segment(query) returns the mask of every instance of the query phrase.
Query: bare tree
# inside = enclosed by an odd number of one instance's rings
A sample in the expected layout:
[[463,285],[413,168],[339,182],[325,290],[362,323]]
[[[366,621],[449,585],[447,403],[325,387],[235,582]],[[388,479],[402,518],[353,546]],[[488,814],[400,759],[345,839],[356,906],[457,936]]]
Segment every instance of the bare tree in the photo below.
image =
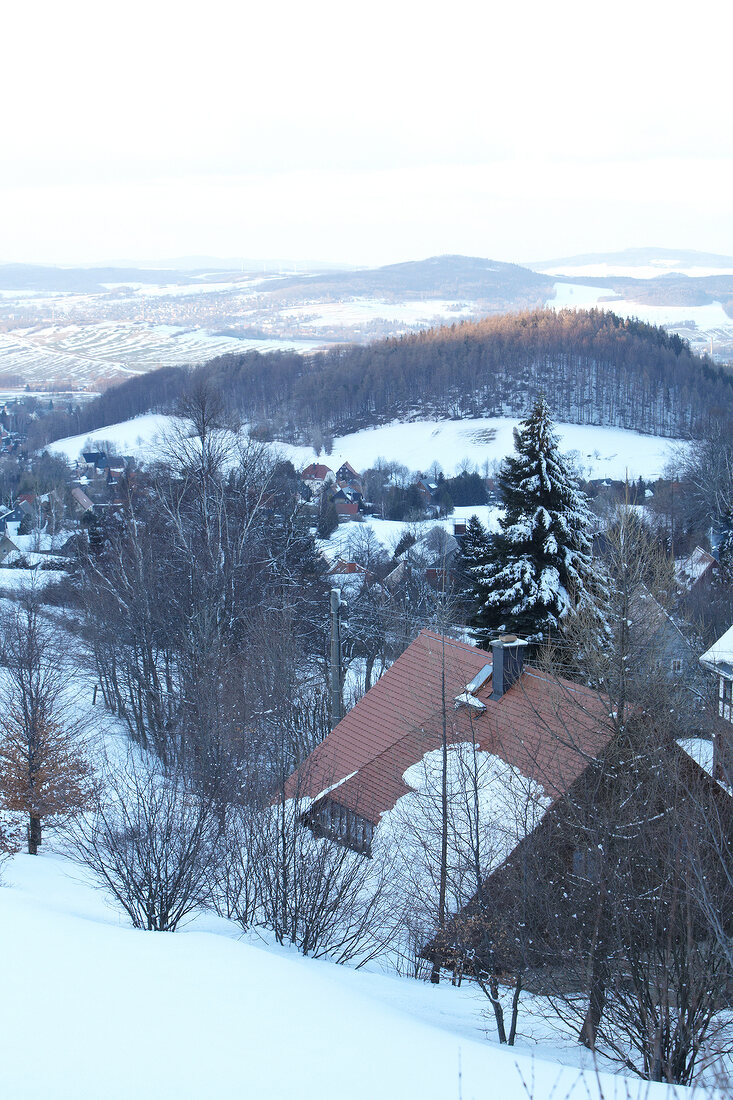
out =
[[107,762],[93,811],[72,823],[69,846],[70,857],[93,873],[100,887],[110,892],[127,913],[135,928],[158,931],[175,931],[181,920],[208,903],[214,865],[220,854],[220,824],[216,806],[211,798],[204,796],[179,767],[165,771],[152,755],[130,753],[124,763]]
[[86,808],[93,791],[93,780],[80,720],[67,690],[67,672],[52,628],[41,619],[39,593],[31,588],[4,621],[2,638],[5,667],[0,685],[0,799],[5,810],[25,814],[28,821],[28,853],[37,855],[44,825],[57,824]]

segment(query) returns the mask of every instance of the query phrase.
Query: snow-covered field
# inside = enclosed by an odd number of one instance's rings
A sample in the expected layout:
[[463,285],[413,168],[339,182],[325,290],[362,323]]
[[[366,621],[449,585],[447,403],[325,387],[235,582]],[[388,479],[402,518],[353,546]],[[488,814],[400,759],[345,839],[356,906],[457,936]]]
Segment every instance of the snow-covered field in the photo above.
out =
[[615,297],[611,289],[579,283],[555,283],[555,296],[545,303],[555,309],[566,308],[583,309],[598,308],[611,311],[624,318],[635,318],[651,325],[658,325],[687,339],[695,352],[709,351],[712,339],[713,352],[723,350],[733,345],[733,320],[718,301],[696,306],[682,305],[651,305],[620,297]]
[[587,309],[595,306],[612,311],[625,318],[634,317],[652,325],[660,325],[678,330],[687,325],[702,329],[733,327],[733,319],[727,315],[720,302],[697,306],[648,305],[619,297],[614,297],[612,292],[605,288],[578,283],[555,283],[556,296],[547,303],[557,308],[573,307],[579,309]]
[[[484,418],[475,420],[398,422],[335,438],[331,455],[322,454],[317,460],[336,470],[346,459],[358,470],[371,466],[380,458],[397,461],[413,470],[427,471],[436,460],[447,476],[457,473],[466,461],[480,471],[513,452],[513,429],[520,420],[509,418]],[[556,426],[564,452],[577,452],[577,462],[584,476],[618,478],[643,476],[648,479],[660,476],[668,460],[673,441],[618,429],[558,423]],[[313,448],[278,445],[297,466],[304,466],[315,459]]]
[[360,326],[379,320],[412,325],[424,325],[474,316],[476,312],[475,306],[447,299],[432,299],[408,300],[401,302],[388,302],[376,299],[360,298],[339,302],[314,304],[287,308],[281,311],[281,316],[297,318],[315,328],[334,325],[345,326]]
[[[447,476],[455,474],[466,464],[481,471],[489,469],[513,451],[513,429],[520,421],[515,418],[484,418],[472,420],[396,422],[335,438],[331,454],[317,456],[311,447],[277,443],[272,445],[299,469],[316,460],[335,470],[347,459],[357,471],[373,466],[379,458],[400,463],[412,470],[428,471],[434,462],[438,462]],[[636,478],[640,475],[649,480],[662,475],[676,441],[618,429],[560,423],[556,425],[563,451],[573,453],[583,477]],[[55,442],[48,447],[51,452],[64,455],[71,461],[76,459],[87,440],[109,440],[123,453],[150,459],[154,456],[169,418],[158,414],[149,414],[135,419]]]
[[4,886],[0,888],[0,935],[3,945],[3,994],[0,1000],[0,1051],[3,1095],[14,1100],[101,1100],[202,1100],[209,1097],[250,1097],[260,1100],[315,1100],[342,1094],[356,1100],[447,1100],[541,1100],[573,1094],[592,1100],[596,1097],[671,1098],[671,1089],[585,1071],[551,1060],[556,1050],[539,1051],[525,1044],[509,1050],[484,1037],[486,1000],[465,984],[457,988],[350,969],[307,959],[290,950],[241,940],[237,926],[210,916],[175,934],[134,931],[64,858],[46,852],[38,857],[18,856],[4,868]]
[[630,264],[590,263],[573,265],[561,264],[552,267],[548,273],[567,277],[608,278],[628,277],[642,279],[648,279],[671,273],[679,273],[691,278],[733,274],[733,268],[693,265],[682,262],[660,261],[655,263],[634,265]]
[[88,440],[95,445],[105,441],[111,442],[118,454],[133,455],[141,460],[152,460],[160,453],[162,437],[170,426],[171,418],[167,415],[150,413],[136,418],[87,433],[60,440],[48,446],[49,452],[64,456],[71,462],[77,461]]
[[[19,593],[31,587],[38,589],[45,587],[50,584],[58,582],[68,575],[62,570],[37,568],[33,569],[4,567],[0,567],[0,593]],[[31,557],[34,555],[27,555],[26,558]],[[35,555],[37,559],[42,555]]]
[[50,379],[64,379],[83,385],[100,378],[121,381],[128,375],[143,373],[164,366],[202,363],[218,355],[231,352],[290,350],[308,351],[318,346],[316,341],[293,339],[267,339],[237,338],[218,334],[199,327],[188,328],[142,321],[136,322],[109,321],[94,323],[64,323],[0,332],[0,373],[17,374],[32,384],[40,384]]

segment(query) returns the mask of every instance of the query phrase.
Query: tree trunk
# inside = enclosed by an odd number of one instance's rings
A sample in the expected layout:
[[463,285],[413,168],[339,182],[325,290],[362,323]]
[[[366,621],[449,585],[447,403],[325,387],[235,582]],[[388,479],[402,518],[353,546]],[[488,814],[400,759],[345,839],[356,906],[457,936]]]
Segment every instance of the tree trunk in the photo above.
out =
[[504,1011],[500,1000],[498,983],[495,977],[492,975],[489,980],[490,999],[494,1011],[498,1037],[501,1044],[506,1044],[507,1040],[504,1021]]
[[28,840],[28,850],[29,854],[36,855],[41,841],[41,818],[31,815],[29,819]]
[[515,1041],[517,1027],[519,1004],[520,996],[523,986],[523,976],[521,972],[517,972],[516,981],[512,1002],[512,1007],[510,1029],[508,1040],[508,1045],[513,1046]]
[[[441,843],[439,875],[438,922],[441,932],[445,926],[447,882],[448,818],[448,801],[447,778],[448,756],[445,667],[445,638],[443,634],[442,639],[441,662],[442,741],[441,819]],[[439,984],[440,978],[440,955],[436,952],[430,979],[432,984]]]
[[605,1003],[606,988],[605,983],[605,964],[601,957],[600,951],[596,948],[593,953],[590,994],[588,1009],[579,1036],[579,1042],[591,1050],[595,1050],[597,1030],[601,1020]]

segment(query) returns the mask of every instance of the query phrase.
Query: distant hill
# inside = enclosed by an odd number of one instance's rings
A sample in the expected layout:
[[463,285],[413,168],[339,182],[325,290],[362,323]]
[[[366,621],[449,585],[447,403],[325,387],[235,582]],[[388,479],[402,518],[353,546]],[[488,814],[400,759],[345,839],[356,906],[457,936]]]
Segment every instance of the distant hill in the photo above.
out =
[[340,434],[393,420],[525,415],[539,391],[545,392],[556,419],[571,423],[616,427],[673,437],[697,437],[715,421],[733,421],[733,372],[693,353],[685,340],[662,329],[600,311],[536,310],[450,325],[362,346],[342,346],[307,357],[289,352],[226,354],[190,371],[183,368],[168,368],[137,377],[113,388],[72,415],[54,413],[35,423],[31,443],[35,446],[116,423],[150,411],[169,411],[192,381],[207,381],[221,394],[227,407],[239,410],[263,438],[279,438],[289,442],[310,442],[316,432]]
[[704,269],[733,271],[733,256],[694,250],[645,247],[641,248],[628,248],[620,251],[579,254],[555,259],[532,262],[526,266],[538,272],[554,272],[569,268],[591,268],[603,266],[613,269],[628,269],[629,275],[633,275],[634,269],[657,269],[660,275],[666,272],[685,272],[692,269]]
[[[443,298],[490,301],[496,310],[509,303],[516,305],[522,301],[539,303],[552,293],[553,280],[519,265],[475,257],[445,255],[421,260],[388,265],[372,269],[328,273],[307,278],[308,297],[312,299],[347,295],[386,298]],[[279,284],[276,293],[287,294],[307,283],[305,279],[292,277]]]
[[104,290],[104,284],[117,283],[142,283],[151,284],[180,283],[189,281],[181,272],[167,269],[149,269],[114,267],[67,268],[63,267],[25,264],[0,264],[0,290],[93,293]]

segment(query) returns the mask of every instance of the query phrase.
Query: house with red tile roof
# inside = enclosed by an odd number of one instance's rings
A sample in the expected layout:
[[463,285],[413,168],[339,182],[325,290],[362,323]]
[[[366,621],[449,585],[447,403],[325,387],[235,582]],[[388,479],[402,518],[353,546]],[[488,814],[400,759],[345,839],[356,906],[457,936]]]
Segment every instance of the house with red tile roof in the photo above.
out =
[[316,495],[320,492],[327,481],[335,481],[335,476],[332,470],[324,464],[316,463],[311,463],[301,472],[301,479],[310,490]]
[[594,692],[523,664],[523,642],[510,635],[496,641],[490,653],[425,629],[340,722],[286,784],[286,796],[312,799],[308,819],[321,830],[366,851],[379,820],[410,790],[403,777],[407,769],[441,746],[444,720],[449,745],[473,741],[481,751],[495,755],[542,788],[551,802],[564,796],[585,769],[588,762],[605,748],[612,735],[601,700]]

